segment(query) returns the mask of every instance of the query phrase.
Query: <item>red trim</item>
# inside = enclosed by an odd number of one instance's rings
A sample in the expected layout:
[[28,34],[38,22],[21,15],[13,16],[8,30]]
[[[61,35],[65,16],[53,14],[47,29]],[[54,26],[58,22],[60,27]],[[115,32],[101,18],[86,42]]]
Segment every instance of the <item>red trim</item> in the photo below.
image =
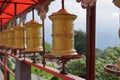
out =
[[104,68],[106,72],[111,73],[109,74],[113,74],[117,76],[120,76],[120,72],[116,70],[111,69],[111,68],[115,68],[115,65],[113,64],[107,64]]
[[[9,70],[11,69],[6,66],[5,68],[15,77],[15,73],[11,70]],[[3,66],[5,66],[3,62],[0,60],[0,64]]]
[[[84,79],[71,74],[63,75],[65,74],[60,74],[60,71],[54,68],[48,67],[50,66],[45,66],[45,68],[42,64],[34,63],[33,62],[33,61],[27,58],[25,58],[25,61],[24,59],[24,58],[17,58],[20,56],[12,54],[5,52],[4,53],[1,49],[0,52],[1,53],[6,55],[4,56],[10,56],[15,58],[19,60],[23,60],[24,60],[24,63],[26,63],[27,64],[35,67],[42,70],[54,75],[63,79],[64,80],[86,80]],[[8,69],[10,68],[5,67],[5,69],[9,70],[8,71],[14,75],[14,73],[10,72],[12,71]],[[0,62],[0,64],[4,64],[5,66],[5,64]],[[6,75],[5,74],[5,76],[6,76]]]

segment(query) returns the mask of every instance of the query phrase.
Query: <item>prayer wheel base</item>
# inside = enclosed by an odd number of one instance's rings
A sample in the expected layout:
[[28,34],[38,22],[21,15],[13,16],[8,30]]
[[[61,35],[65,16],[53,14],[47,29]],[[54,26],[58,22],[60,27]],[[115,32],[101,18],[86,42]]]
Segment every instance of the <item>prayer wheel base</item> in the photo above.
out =
[[43,51],[43,48],[36,48],[38,49],[33,48],[29,49],[31,48],[27,48],[26,47],[25,52],[36,52]]
[[73,55],[77,55],[77,54],[76,50],[72,49],[74,50],[52,50],[50,53],[50,55],[57,56],[64,56]]
[[75,55],[63,56],[60,57],[47,54],[47,55],[44,56],[44,58],[52,60],[52,59],[56,59],[61,61],[62,66],[60,72],[60,73],[66,75],[64,74],[68,74],[67,73],[65,65],[67,60],[74,59],[82,58],[82,55],[80,54]]

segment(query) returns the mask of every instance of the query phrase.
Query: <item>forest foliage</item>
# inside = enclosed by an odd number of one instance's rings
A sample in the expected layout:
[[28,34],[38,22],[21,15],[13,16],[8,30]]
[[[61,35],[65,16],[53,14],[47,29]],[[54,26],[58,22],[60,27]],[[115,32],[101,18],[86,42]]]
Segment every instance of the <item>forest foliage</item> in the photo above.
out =
[[[108,48],[104,50],[100,50],[99,48],[96,48],[96,54],[95,69],[95,75],[96,79],[94,80],[120,80],[120,76],[119,78],[118,76],[107,73],[104,69],[105,65],[110,64],[116,64],[117,59],[120,57],[120,46],[116,46],[112,47],[108,47]],[[86,57],[84,54],[83,57],[84,58],[72,60],[68,61],[66,67],[67,65],[67,68],[68,72],[69,72],[75,75],[85,78],[86,76]],[[75,45],[75,47],[77,51],[82,53],[85,54],[86,50],[85,44],[86,46],[86,40],[85,36],[86,36],[84,32],[80,30],[79,31],[75,31],[75,42],[76,40]]]

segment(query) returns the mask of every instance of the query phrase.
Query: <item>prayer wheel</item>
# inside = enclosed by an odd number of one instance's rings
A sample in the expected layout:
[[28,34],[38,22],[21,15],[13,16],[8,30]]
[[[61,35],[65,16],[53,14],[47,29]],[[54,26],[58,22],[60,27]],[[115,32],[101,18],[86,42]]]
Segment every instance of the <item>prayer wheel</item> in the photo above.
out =
[[1,38],[1,45],[2,47],[4,43],[3,42],[3,32],[0,32],[1,36],[0,40]]
[[7,41],[7,36],[6,31],[5,29],[2,33],[3,37],[3,46],[6,47]]
[[116,68],[120,70],[120,57],[117,61]]
[[72,55],[76,55],[77,53],[75,49],[74,48],[74,29],[73,24],[74,26],[73,22],[76,18],[78,16],[69,13],[64,9],[59,10],[58,12],[54,13],[48,17],[52,20],[52,50],[50,54],[56,56],[63,56]]
[[29,52],[33,51],[31,52],[36,51],[42,51],[43,50],[42,43],[42,24],[40,24],[37,22],[33,20],[29,21],[31,22],[26,23],[25,27],[26,33],[26,44],[27,48],[24,50]]
[[5,34],[5,46],[8,47],[8,29],[6,29],[5,32],[4,36]]
[[14,29],[15,42],[14,48],[21,49],[25,48],[24,40],[25,38],[24,33],[24,29],[22,25],[17,25]]
[[113,0],[113,2],[116,6],[120,8],[120,0]]
[[15,41],[14,43],[15,40],[14,37],[14,29],[13,28],[9,28],[8,31],[8,47],[10,48],[14,48]]

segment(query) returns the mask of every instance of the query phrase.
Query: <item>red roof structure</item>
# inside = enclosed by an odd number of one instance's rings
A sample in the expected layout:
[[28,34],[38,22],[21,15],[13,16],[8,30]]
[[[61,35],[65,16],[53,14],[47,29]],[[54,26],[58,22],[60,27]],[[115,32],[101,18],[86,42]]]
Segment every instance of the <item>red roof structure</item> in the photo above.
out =
[[25,12],[25,11],[30,9],[31,8],[36,6],[36,4],[40,4],[48,0],[0,0],[0,27],[2,27],[6,24],[13,18],[16,16],[20,15]]

